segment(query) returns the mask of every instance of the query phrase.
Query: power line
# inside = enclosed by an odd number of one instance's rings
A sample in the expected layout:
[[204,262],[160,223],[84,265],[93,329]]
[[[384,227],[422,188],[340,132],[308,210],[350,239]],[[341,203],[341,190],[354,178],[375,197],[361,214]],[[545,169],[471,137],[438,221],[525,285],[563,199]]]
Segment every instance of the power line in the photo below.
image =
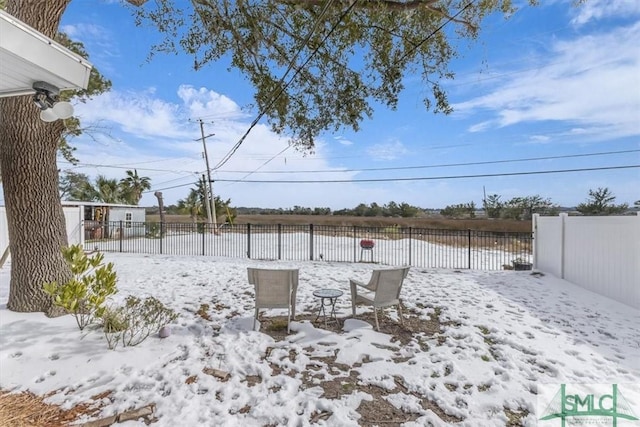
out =
[[[327,170],[304,170],[282,171],[271,171],[257,172],[257,170],[251,171],[243,171],[225,170],[219,172],[232,173],[243,173],[282,174],[305,173],[332,173],[353,172],[376,171],[404,170],[464,166],[482,165],[533,161],[583,157],[598,156],[629,153],[640,152],[640,148],[635,150],[627,150],[565,155],[524,158],[474,162],[439,164],[414,166],[392,167],[371,168],[351,169]],[[284,150],[259,167],[260,168],[277,156],[281,154]]]
[[157,191],[159,191],[171,189],[184,187],[197,184],[197,182],[191,182],[189,183],[161,188],[152,189],[147,191],[144,191],[143,194],[150,193]]
[[246,175],[239,179],[243,180],[254,173],[258,172],[259,170],[260,169],[272,161],[277,157],[289,149],[291,146],[289,145],[279,152],[263,163],[257,168],[252,171],[248,172],[247,175]]
[[[331,29],[325,36],[307,59],[296,71],[293,76],[285,86],[280,89],[275,97],[269,104],[267,108],[272,105],[295,78],[298,74],[308,63],[319,50],[320,48],[333,33],[342,20],[349,14],[356,4],[358,0],[354,0],[346,10],[342,13],[337,22],[333,25]],[[413,45],[412,49],[409,49],[400,59],[395,62],[397,64],[404,60],[407,56],[420,47],[451,21],[455,20],[461,13],[473,4],[473,1],[470,1],[454,15],[450,17],[443,23],[418,43]],[[237,150],[247,136],[260,119],[266,112],[264,109],[252,123],[246,133],[242,136],[240,140],[232,149],[218,164],[214,169],[216,170],[223,166]],[[302,46],[306,45],[310,35]],[[267,163],[273,159],[267,160]],[[319,19],[315,22],[318,23]]]
[[458,175],[425,177],[403,178],[356,179],[350,180],[347,179],[333,180],[244,180],[222,179],[217,179],[218,182],[236,182],[272,184],[308,184],[331,183],[348,183],[371,182],[391,182],[410,181],[433,180],[458,179],[469,178],[498,177],[509,176],[532,175],[560,173],[567,173],[591,171],[612,170],[619,169],[640,168],[640,164],[636,165],[630,165],[602,167],[554,170],[518,172],[468,175]]
[[[181,177],[159,182],[160,183],[155,183],[155,186],[158,186],[181,180],[188,179],[192,178],[192,176],[181,176]],[[192,175],[200,175],[205,171],[196,171],[189,174]]]
[[74,170],[75,169],[85,167],[107,168],[114,169],[130,169],[134,168],[141,171],[165,172],[178,173],[193,173],[193,171],[175,170],[162,169],[144,168],[139,168],[128,166],[109,165],[88,163],[80,163],[74,164],[70,162],[60,161],[60,163],[69,164],[74,165]]
[[285,72],[278,82],[279,89],[272,98],[265,108],[261,110],[255,119],[253,120],[248,129],[233,147],[213,169],[217,170],[227,162],[242,144],[253,128],[257,125],[259,121],[270,107],[274,104],[285,90],[297,76],[319,49],[333,32],[337,26],[351,9],[355,6],[358,0],[354,0],[352,4],[333,27],[303,64],[297,69],[289,81],[283,87],[283,84],[288,74],[293,68],[298,57],[307,44],[318,27],[322,18],[326,13],[334,0],[328,0],[321,12],[316,19],[312,28],[305,38],[290,62]]
[[447,19],[447,20],[434,30],[418,43],[413,45],[411,49],[407,50],[403,56],[395,62],[398,63],[404,60],[407,56],[411,54],[425,43],[438,32],[444,28],[447,24],[454,20],[463,12],[472,5],[474,1],[470,1],[462,8],[455,14]]

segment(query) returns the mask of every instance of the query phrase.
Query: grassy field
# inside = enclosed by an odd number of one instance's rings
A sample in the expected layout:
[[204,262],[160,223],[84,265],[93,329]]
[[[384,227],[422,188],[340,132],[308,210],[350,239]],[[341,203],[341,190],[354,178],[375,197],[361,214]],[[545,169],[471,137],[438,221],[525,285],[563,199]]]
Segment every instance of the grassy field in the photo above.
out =
[[[277,224],[300,225],[312,224],[318,225],[353,226],[384,227],[393,226],[434,229],[466,230],[524,232],[531,232],[531,221],[526,221],[491,219],[450,219],[437,217],[421,218],[400,218],[339,216],[327,215],[323,216],[307,215],[239,215],[236,219],[235,224]],[[175,223],[191,223],[190,217],[185,215],[166,215],[165,221]],[[146,215],[147,222],[159,222],[159,215]]]

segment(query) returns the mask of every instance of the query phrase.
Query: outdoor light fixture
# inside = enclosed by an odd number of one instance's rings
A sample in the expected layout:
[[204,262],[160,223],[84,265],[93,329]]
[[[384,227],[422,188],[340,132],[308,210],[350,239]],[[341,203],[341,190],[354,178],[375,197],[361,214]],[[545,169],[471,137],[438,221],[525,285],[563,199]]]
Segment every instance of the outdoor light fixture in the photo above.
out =
[[43,81],[38,81],[33,84],[33,88],[35,92],[33,100],[37,107],[41,109],[40,116],[41,120],[48,122],[52,122],[58,119],[66,119],[72,116],[74,111],[72,105],[68,102],[59,100],[59,89],[55,86]]

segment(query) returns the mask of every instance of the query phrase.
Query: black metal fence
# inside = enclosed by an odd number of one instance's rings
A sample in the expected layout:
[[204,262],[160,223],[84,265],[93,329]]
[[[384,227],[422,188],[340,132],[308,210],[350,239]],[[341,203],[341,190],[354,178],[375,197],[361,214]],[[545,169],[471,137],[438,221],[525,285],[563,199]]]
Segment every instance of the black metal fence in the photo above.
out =
[[[102,224],[99,233],[86,231],[85,246],[90,249],[98,249],[102,251],[157,254],[215,256],[272,260],[320,260],[338,262],[369,262],[390,265],[408,265],[431,268],[460,268],[490,270],[509,268],[530,268],[532,261],[532,233],[526,233],[467,230],[444,230],[393,226],[388,227],[336,226],[319,225],[249,224],[226,226],[214,230],[211,226],[201,223],[138,223],[121,221]],[[373,248],[369,243],[362,240],[373,241]]]

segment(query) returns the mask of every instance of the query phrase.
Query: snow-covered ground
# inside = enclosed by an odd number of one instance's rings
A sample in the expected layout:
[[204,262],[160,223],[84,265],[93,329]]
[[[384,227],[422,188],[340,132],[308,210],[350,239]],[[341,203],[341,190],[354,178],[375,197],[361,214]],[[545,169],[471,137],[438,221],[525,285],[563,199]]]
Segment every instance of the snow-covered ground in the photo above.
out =
[[[561,383],[616,384],[640,417],[640,311],[582,289],[552,276],[510,271],[446,270],[411,268],[401,294],[411,316],[428,320],[439,314],[441,333],[417,333],[404,345],[362,320],[350,318],[349,278],[368,280],[372,264],[313,261],[280,262],[237,259],[108,253],[105,259],[114,263],[118,274],[119,302],[128,295],[155,296],[180,314],[168,338],[151,337],[136,347],[119,347],[111,352],[99,331],[79,332],[71,316],[49,319],[40,314],[13,313],[6,309],[10,265],[0,270],[0,389],[30,390],[38,394],[59,390],[47,400],[68,407],[106,391],[113,391],[100,417],[155,403],[159,426],[224,425],[228,426],[305,425],[355,426],[363,424],[361,404],[373,400],[373,390],[413,419],[405,425],[446,425],[450,423],[466,426],[506,426],[509,410],[519,414],[522,425],[538,425],[540,402],[550,398],[540,390],[558,389]],[[340,333],[324,330],[324,324],[305,321],[293,321],[291,335],[279,341],[264,333],[253,330],[253,288],[248,284],[246,267],[299,268],[298,313],[314,314],[318,301],[311,293],[318,288],[336,288],[345,292],[337,304],[340,317],[347,318]],[[328,396],[322,384],[337,379],[343,386],[341,394]],[[231,373],[226,381],[202,372],[210,367]],[[207,303],[210,321],[195,313]],[[282,313],[275,310],[265,311],[264,318]],[[557,419],[539,425],[561,425]],[[390,321],[395,317],[395,310],[389,309]],[[359,313],[371,310],[362,306]]]

